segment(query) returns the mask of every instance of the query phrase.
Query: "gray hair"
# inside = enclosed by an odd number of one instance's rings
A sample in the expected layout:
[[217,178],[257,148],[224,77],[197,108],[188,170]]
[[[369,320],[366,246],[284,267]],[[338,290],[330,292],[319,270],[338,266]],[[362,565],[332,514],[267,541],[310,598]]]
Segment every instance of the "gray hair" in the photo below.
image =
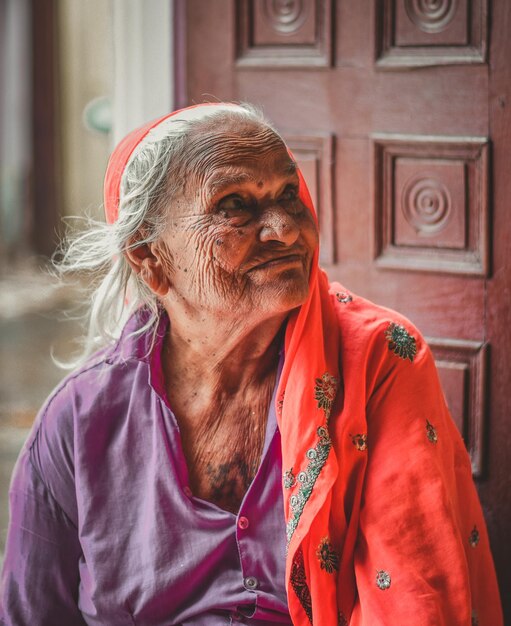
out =
[[250,105],[237,105],[204,107],[204,114],[193,119],[168,118],[152,137],[148,136],[137,148],[128,163],[122,176],[118,219],[112,224],[86,217],[86,229],[76,234],[68,234],[62,243],[54,260],[54,266],[61,281],[67,277],[87,278],[86,297],[88,307],[83,319],[86,329],[80,352],[74,361],[67,363],[57,363],[63,367],[71,368],[83,363],[99,348],[112,344],[117,340],[127,319],[139,308],[144,307],[149,311],[147,323],[136,332],[140,333],[151,329],[156,330],[162,309],[159,300],[130,266],[124,253],[127,249],[157,241],[167,225],[168,200],[183,189],[183,176],[179,175],[186,153],[187,140],[197,124],[205,120],[216,119],[220,122],[234,115],[273,128],[258,109]]

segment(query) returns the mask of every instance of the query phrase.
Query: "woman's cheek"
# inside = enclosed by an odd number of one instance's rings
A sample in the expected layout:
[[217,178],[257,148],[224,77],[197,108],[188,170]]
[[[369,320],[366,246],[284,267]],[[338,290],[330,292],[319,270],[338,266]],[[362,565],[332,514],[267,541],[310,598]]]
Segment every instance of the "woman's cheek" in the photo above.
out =
[[249,248],[249,244],[248,229],[241,227],[219,229],[214,237],[213,256],[218,266],[223,270],[231,274],[237,274],[241,266],[246,259],[247,252]]
[[203,233],[193,241],[194,251],[193,273],[191,277],[201,289],[210,289],[225,281],[225,274],[230,272],[231,254],[227,249],[224,235],[220,229],[213,229],[206,233]]

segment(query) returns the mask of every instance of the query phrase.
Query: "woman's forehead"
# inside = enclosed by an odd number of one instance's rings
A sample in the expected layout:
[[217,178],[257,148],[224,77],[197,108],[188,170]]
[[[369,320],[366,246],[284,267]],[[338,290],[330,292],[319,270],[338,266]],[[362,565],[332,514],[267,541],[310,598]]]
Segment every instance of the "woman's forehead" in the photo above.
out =
[[264,174],[268,176],[285,176],[295,172],[296,166],[281,138],[269,127],[262,124],[250,122],[251,123],[225,124],[200,131],[195,129],[185,157],[187,171],[195,178],[199,178],[202,183],[225,175],[229,173],[237,175],[241,178]]
[[207,189],[208,195],[214,195],[229,187],[246,184],[252,184],[260,187],[275,180],[287,179],[292,176],[296,176],[297,169],[297,165],[289,156],[287,152],[279,154],[275,154],[273,159],[271,156],[264,158],[254,158],[254,160],[245,160],[236,162],[231,165],[223,167],[211,168],[210,172],[204,179],[204,184]]
[[268,124],[254,120],[243,118],[237,115],[224,115],[219,119],[207,120],[194,126],[189,134],[187,150],[192,154],[206,154],[211,151],[218,151],[229,154],[233,152],[249,155],[259,151],[263,153],[277,151],[286,148],[282,139]]
[[224,150],[220,149],[209,161],[208,166],[197,172],[194,178],[199,180],[208,189],[208,193],[214,194],[223,187],[239,184],[250,183],[258,185],[268,182],[274,179],[281,179],[296,175],[297,166],[282,143],[265,151],[249,146],[238,152],[228,149]]

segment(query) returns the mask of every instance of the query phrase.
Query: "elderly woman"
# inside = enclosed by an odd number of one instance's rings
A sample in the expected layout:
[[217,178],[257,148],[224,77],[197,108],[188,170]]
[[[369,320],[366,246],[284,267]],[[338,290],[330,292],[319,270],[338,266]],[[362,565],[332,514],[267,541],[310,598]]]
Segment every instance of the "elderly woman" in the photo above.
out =
[[317,219],[302,176],[279,134],[251,108],[232,104],[199,105],[174,113],[131,133],[112,154],[105,181],[105,206],[108,225],[99,226],[73,243],[63,264],[72,269],[104,270],[93,296],[86,362],[60,385],[43,407],[17,463],[11,486],[11,517],[2,581],[0,618],[5,625],[193,626],[244,623],[253,625],[452,626],[500,626],[502,618],[486,530],[463,443],[447,411],[429,348],[409,321],[331,284],[319,268]]

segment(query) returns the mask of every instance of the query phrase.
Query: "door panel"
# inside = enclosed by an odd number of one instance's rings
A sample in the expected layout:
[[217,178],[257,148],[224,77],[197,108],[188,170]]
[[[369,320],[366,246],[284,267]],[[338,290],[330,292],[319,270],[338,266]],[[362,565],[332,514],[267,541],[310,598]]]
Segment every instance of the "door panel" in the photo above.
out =
[[511,9],[506,0],[493,0],[491,21],[486,0],[442,0],[433,3],[410,0],[220,0],[208,3],[198,0],[181,1],[182,22],[177,24],[186,34],[186,89],[182,86],[182,104],[218,99],[248,101],[259,105],[287,139],[305,173],[318,207],[321,229],[321,261],[330,276],[355,292],[407,315],[427,337],[435,357],[448,404],[469,451],[490,534],[505,604],[511,620],[508,564],[511,554],[506,529],[511,528],[510,479],[506,461],[511,455],[509,416],[511,379],[506,357],[511,350],[509,314],[511,287],[511,222],[507,208],[511,185],[506,166],[510,159],[511,107]]

